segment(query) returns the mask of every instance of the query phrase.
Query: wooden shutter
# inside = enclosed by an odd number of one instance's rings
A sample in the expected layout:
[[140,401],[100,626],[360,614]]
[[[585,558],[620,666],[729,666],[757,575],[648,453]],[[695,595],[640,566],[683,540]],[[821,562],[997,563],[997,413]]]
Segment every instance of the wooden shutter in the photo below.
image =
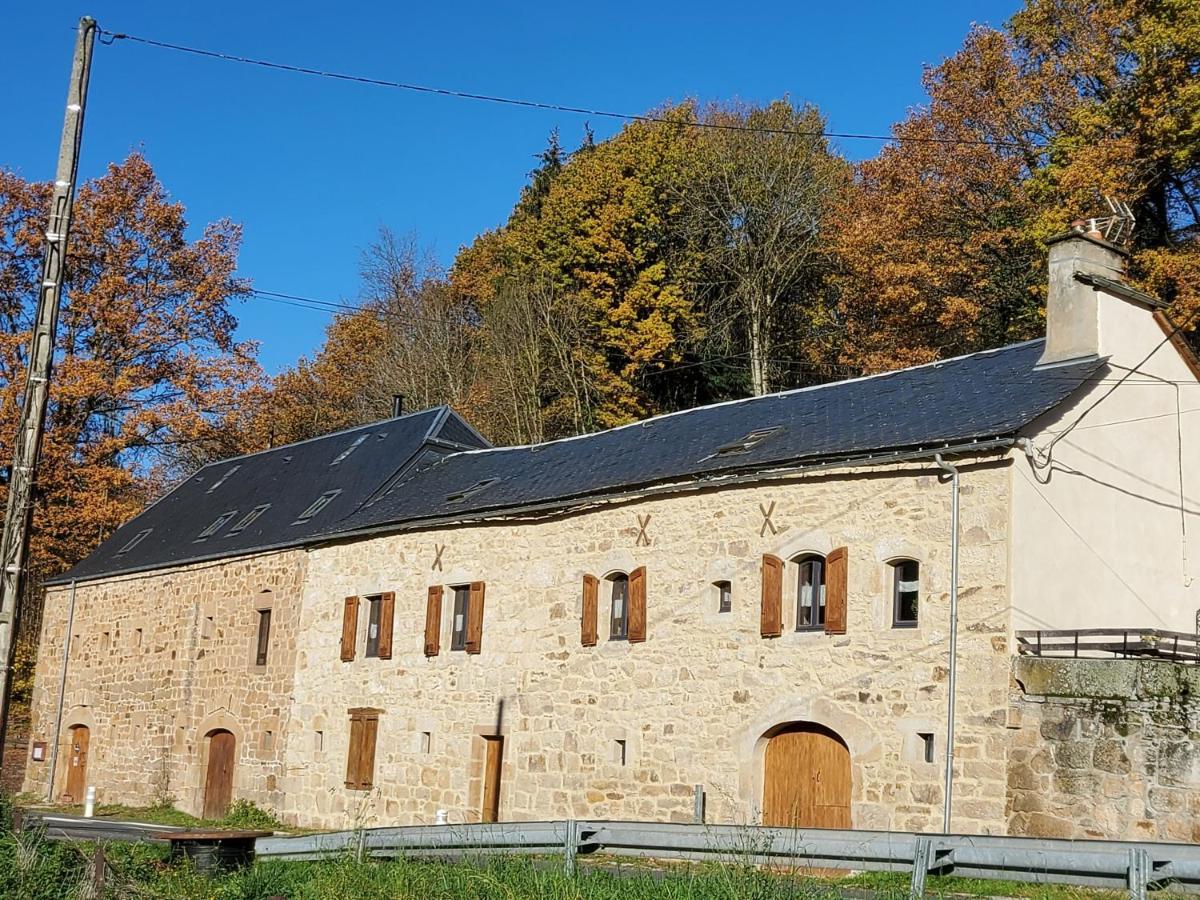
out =
[[596,646],[598,638],[598,594],[599,580],[595,575],[587,574],[583,576],[583,590],[581,628],[581,646]]
[[380,598],[380,613],[377,652],[378,657],[382,659],[390,659],[392,655],[394,608],[395,596],[394,592],[384,592]]
[[485,582],[472,582],[469,586],[469,598],[466,628],[465,647],[466,652],[470,654],[480,654],[484,612]]
[[368,789],[372,787],[378,726],[379,710],[364,708],[350,710],[350,733],[345,784],[348,789]]
[[779,637],[782,632],[782,589],[783,563],[781,559],[771,554],[764,554],[762,558],[762,586],[760,624],[761,637]]
[[359,597],[351,596],[344,599],[343,624],[341,643],[341,661],[351,661],[355,658]]
[[427,657],[438,656],[440,649],[440,636],[442,609],[443,588],[440,584],[428,587],[424,647],[424,652]]
[[629,642],[642,642],[646,640],[647,623],[646,618],[646,568],[642,566],[629,573],[629,601],[627,638]]
[[847,629],[847,598],[848,588],[847,547],[839,547],[831,552],[826,558],[826,609],[825,630],[826,634],[845,634]]

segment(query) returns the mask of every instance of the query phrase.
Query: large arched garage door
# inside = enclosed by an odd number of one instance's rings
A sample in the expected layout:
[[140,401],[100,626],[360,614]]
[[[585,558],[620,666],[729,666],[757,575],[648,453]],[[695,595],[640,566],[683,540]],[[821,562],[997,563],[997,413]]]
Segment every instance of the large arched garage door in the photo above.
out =
[[813,723],[794,723],[779,727],[770,735],[764,755],[762,819],[764,825],[795,827],[850,828],[851,767],[849,750],[845,742],[832,730]]

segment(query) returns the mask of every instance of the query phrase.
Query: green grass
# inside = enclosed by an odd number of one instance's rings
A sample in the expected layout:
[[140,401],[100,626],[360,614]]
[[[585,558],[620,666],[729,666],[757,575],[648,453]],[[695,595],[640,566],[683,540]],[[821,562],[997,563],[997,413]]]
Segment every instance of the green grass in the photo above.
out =
[[[245,800],[235,800],[224,818],[217,820],[200,819],[171,806],[131,807],[119,804],[97,804],[94,809],[94,817],[118,819],[153,824],[190,828],[286,831],[292,833],[304,833],[302,830],[283,825],[268,812]],[[31,808],[38,812],[82,815],[82,806],[37,806]]]

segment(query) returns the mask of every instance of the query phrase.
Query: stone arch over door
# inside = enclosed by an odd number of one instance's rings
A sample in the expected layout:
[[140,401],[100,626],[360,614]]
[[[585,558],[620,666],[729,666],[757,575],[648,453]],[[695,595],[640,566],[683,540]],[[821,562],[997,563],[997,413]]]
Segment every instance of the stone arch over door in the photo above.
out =
[[809,828],[850,828],[852,784],[850,748],[839,734],[826,726],[813,722],[791,722],[777,726],[764,735],[766,742],[763,758],[762,821],[763,825]]
[[203,795],[202,819],[219,819],[224,816],[232,799],[233,776],[236,759],[237,742],[233,732],[223,729],[214,729],[205,736],[206,761]]

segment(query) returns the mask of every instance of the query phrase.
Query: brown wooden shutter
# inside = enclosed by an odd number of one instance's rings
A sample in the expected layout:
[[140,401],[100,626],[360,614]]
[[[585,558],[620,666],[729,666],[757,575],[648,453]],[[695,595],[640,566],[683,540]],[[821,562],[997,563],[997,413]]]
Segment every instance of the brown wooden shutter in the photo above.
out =
[[364,718],[358,714],[352,714],[350,718],[350,728],[345,787],[353,789],[359,788],[364,731]]
[[779,637],[782,632],[782,595],[783,563],[781,559],[771,554],[764,554],[762,558],[762,588],[760,622],[760,632],[762,637]]
[[642,642],[646,640],[647,619],[646,614],[646,568],[642,566],[629,573],[629,601],[627,638],[629,642]]
[[372,787],[378,726],[379,710],[367,708],[350,709],[350,733],[345,784],[348,789],[368,789]]
[[394,592],[384,592],[380,598],[380,615],[377,651],[378,657],[382,659],[390,659],[392,655],[394,607],[395,596]]
[[480,654],[483,625],[485,582],[472,582],[469,586],[469,599],[465,641],[465,649],[468,654]]
[[359,782],[360,789],[369,789],[373,784],[376,745],[378,728],[378,714],[363,716],[363,737],[361,742],[362,746],[360,757]]
[[359,598],[355,596],[351,596],[344,599],[343,624],[341,643],[341,661],[351,661],[355,658]]
[[438,585],[428,587],[424,647],[424,652],[427,657],[438,656],[440,649],[440,637],[442,610],[443,587]]
[[595,575],[585,574],[583,578],[583,592],[581,626],[581,646],[596,646],[598,638],[598,594],[599,580]]
[[826,634],[845,634],[847,629],[847,605],[848,583],[847,547],[839,547],[831,552],[826,558],[826,609],[825,630]]

